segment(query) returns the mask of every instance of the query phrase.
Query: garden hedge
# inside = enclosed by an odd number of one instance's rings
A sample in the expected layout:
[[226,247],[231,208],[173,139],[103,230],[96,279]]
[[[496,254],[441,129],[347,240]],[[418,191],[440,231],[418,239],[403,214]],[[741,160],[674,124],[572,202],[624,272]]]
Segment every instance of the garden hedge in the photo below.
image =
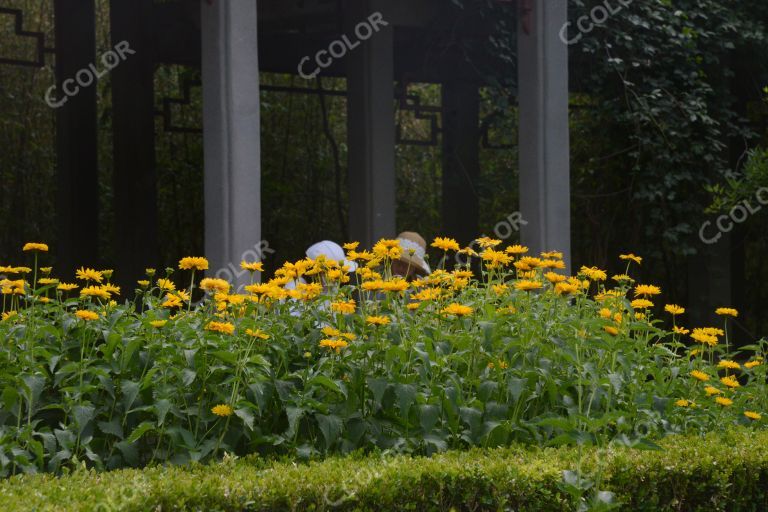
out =
[[[0,510],[112,511],[181,510],[239,511],[246,510],[416,510],[420,511],[471,510],[559,511],[572,509],[571,501],[560,487],[563,471],[574,468],[579,457],[576,447],[540,449],[513,447],[509,448],[442,453],[431,458],[400,456],[363,456],[329,459],[308,464],[263,461],[255,458],[231,459],[209,466],[167,467],[99,473],[85,470],[63,477],[47,475],[20,475],[0,483]],[[704,510],[753,511],[768,510],[768,433],[737,429],[701,437],[673,436],[662,441],[663,451],[642,451],[619,447],[600,452],[588,448],[581,454],[586,472],[594,472],[600,459],[604,478],[601,489],[613,491],[627,510]]]

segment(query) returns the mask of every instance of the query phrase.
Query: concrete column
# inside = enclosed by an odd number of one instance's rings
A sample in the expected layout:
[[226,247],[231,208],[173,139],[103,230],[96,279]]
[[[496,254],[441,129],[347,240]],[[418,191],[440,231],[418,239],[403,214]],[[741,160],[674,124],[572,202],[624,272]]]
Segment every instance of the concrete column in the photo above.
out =
[[57,258],[57,274],[69,278],[77,265],[98,266],[98,211],[99,181],[97,159],[97,84],[86,87],[68,83],[69,88],[79,88],[78,93],[67,98],[63,92],[63,81],[75,78],[78,72],[96,62],[95,24],[94,0],[58,0],[54,3],[56,51],[55,68],[58,97],[52,97],[51,105],[59,105],[56,109],[56,149],[58,241],[53,248]]
[[388,21],[385,2],[378,0],[347,0],[344,5],[345,29],[346,34],[354,34],[355,27],[361,22],[374,23],[377,31],[346,57],[348,88],[348,118],[350,217],[350,237],[368,247],[382,237],[392,238],[396,235],[395,121],[394,98],[394,72],[393,25]]
[[545,250],[561,250],[570,268],[570,179],[568,59],[568,47],[559,38],[560,30],[567,20],[567,0],[521,0],[518,31],[519,143],[521,213],[527,223],[522,230],[522,241],[534,252]]
[[477,187],[480,172],[479,151],[479,92],[476,84],[456,82],[448,82],[442,86],[443,118],[443,172],[442,195],[442,235],[456,238],[462,245],[466,245],[479,236],[479,197]]
[[208,2],[201,0],[203,101],[204,124],[205,250],[211,264],[209,274],[231,279],[238,285],[246,284],[250,276],[246,273],[240,274],[239,263],[244,258],[251,260],[259,253],[261,234],[260,99],[257,26],[257,2],[253,0],[233,0]]

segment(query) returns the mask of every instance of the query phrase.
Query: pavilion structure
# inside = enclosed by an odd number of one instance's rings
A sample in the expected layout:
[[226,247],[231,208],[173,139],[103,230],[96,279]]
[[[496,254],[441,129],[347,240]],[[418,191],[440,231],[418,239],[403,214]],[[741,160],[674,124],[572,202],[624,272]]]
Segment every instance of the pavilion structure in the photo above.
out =
[[[443,231],[465,243],[478,233],[478,203],[465,195],[479,173],[479,87],[484,86],[477,72],[478,65],[500,66],[495,55],[430,54],[430,40],[436,32],[453,29],[457,37],[481,41],[489,36],[489,21],[475,15],[477,0],[466,0],[463,15],[447,0],[121,0],[109,1],[112,45],[127,42],[134,53],[111,72],[112,81],[115,213],[118,268],[128,281],[142,275],[145,262],[157,259],[157,206],[154,121],[156,115],[153,86],[155,66],[162,64],[198,65],[202,71],[205,205],[205,249],[214,269],[237,263],[261,238],[261,210],[260,73],[272,72],[346,77],[349,161],[350,235],[365,244],[395,234],[395,84],[406,82],[438,83],[442,86]],[[510,72],[519,111],[520,211],[525,222],[521,239],[534,250],[559,249],[570,257],[570,213],[568,95],[568,47],[558,37],[567,20],[567,0],[496,0],[498,6],[517,14],[517,61]],[[96,218],[97,129],[95,88],[86,88],[57,110],[60,239],[69,241],[59,255],[63,267],[94,260],[95,241],[82,227]],[[96,60],[94,0],[55,0],[55,61],[58,86]]]

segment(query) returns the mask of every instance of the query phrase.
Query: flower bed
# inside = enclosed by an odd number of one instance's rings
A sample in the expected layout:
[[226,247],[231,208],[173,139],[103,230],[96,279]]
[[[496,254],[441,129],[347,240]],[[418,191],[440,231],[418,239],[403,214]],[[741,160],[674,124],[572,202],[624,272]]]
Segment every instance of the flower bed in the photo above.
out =
[[[575,276],[565,276],[559,253],[528,256],[526,247],[498,248],[496,240],[481,239],[480,271],[463,267],[450,272],[440,269],[412,283],[391,275],[391,263],[403,253],[396,241],[380,241],[370,253],[348,245],[348,257],[361,265],[355,273],[323,259],[286,264],[272,279],[234,294],[227,282],[200,278],[209,263],[203,258],[183,258],[178,271],[160,276],[151,269],[139,284],[135,300],[121,303],[110,272],[81,268],[74,283],[63,283],[37,264],[45,254],[44,244],[28,246],[32,267],[2,267],[3,319],[0,323],[0,474],[42,471],[58,472],[84,464],[98,469],[210,460],[226,453],[286,455],[305,459],[358,450],[380,450],[428,455],[450,449],[503,446],[511,444],[656,447],[656,441],[668,433],[713,431],[735,423],[752,429],[764,423],[762,415],[768,408],[764,341],[734,351],[728,339],[728,319],[738,312],[722,308],[723,326],[689,330],[679,325],[685,309],[651,302],[662,292],[655,286],[635,283],[627,274],[610,278],[600,269],[583,267]],[[459,246],[440,238],[434,243],[448,255]],[[624,255],[628,274],[642,259]],[[242,263],[256,277],[261,265]]]

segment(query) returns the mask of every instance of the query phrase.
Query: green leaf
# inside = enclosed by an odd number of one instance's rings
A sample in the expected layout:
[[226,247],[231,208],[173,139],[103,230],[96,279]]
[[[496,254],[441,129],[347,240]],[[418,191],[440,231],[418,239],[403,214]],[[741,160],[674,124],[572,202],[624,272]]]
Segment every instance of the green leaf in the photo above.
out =
[[510,394],[514,402],[518,402],[522,394],[527,386],[527,379],[519,378],[510,378],[507,387]]
[[120,383],[121,390],[123,397],[123,406],[126,411],[130,409],[138,396],[140,390],[140,386],[138,382],[128,381],[130,380],[125,380]]
[[401,418],[407,418],[410,408],[414,402],[417,392],[416,387],[410,384],[399,384],[395,386],[395,393],[398,399],[398,404],[400,411]]
[[346,392],[334,381],[328,377],[324,375],[318,375],[310,379],[307,384],[311,387],[314,386],[321,387],[338,394],[342,395],[346,398]]
[[255,419],[253,414],[250,409],[243,408],[239,408],[235,410],[235,415],[241,419],[251,432],[254,430],[254,423]]
[[212,353],[213,356],[222,361],[233,366],[237,365],[237,358],[234,352],[227,351],[216,351]]
[[440,416],[440,408],[435,405],[424,404],[419,407],[419,417],[421,426],[425,434],[430,433],[435,426]]
[[115,418],[108,422],[101,421],[96,424],[103,433],[113,435],[123,440],[124,435],[122,426],[120,420]]
[[155,402],[154,407],[157,417],[157,425],[159,426],[163,424],[167,414],[171,408],[171,402],[167,399],[160,399]]
[[380,379],[368,378],[366,381],[369,389],[370,389],[373,396],[373,400],[376,405],[380,407],[383,396],[389,384],[389,383],[386,379],[378,378]]
[[95,410],[94,406],[76,406],[73,410],[73,414],[78,431],[78,434],[82,434],[82,433],[90,421],[94,418]]
[[330,449],[338,438],[342,431],[343,425],[342,421],[338,416],[332,415],[326,415],[316,414],[315,417],[318,423],[319,428],[324,437],[326,449]]
[[145,421],[133,430],[130,435],[126,441],[129,443],[134,443],[139,440],[142,436],[148,432],[153,431],[155,427],[154,423]]

